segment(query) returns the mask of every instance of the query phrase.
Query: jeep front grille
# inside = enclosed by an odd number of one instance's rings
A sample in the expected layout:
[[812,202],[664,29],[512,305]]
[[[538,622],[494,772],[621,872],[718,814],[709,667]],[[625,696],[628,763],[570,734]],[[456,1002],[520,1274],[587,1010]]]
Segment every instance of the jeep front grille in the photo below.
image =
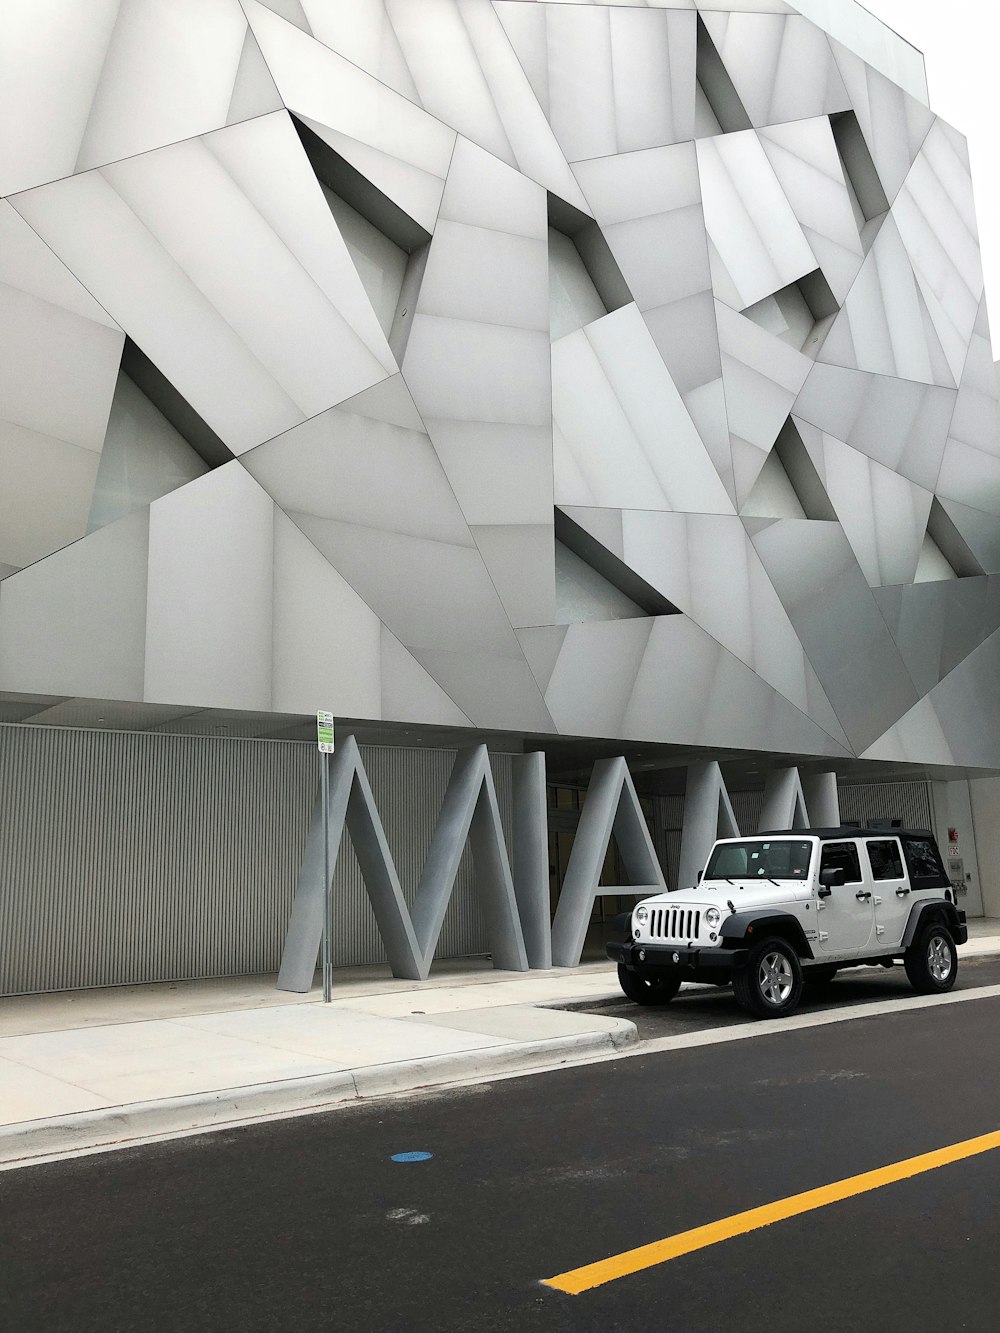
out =
[[700,922],[700,910],[671,907],[669,908],[654,908],[650,909],[649,934],[653,938],[684,941],[697,940]]

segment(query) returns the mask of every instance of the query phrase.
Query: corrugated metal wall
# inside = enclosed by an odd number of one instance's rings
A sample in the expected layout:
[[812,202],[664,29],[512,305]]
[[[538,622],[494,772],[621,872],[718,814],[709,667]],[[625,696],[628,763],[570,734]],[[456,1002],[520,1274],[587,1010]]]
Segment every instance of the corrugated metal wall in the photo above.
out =
[[841,819],[860,822],[864,828],[870,819],[901,819],[903,827],[933,829],[929,784],[924,781],[874,784],[852,784],[839,786]]
[[[2,725],[0,732],[0,994],[161,980],[276,971],[312,806],[318,791],[318,756],[310,744]],[[454,760],[453,751],[361,747],[363,757],[407,898],[412,898]],[[335,878],[334,962],[341,965],[382,961],[384,956],[356,860],[345,836]],[[438,956],[485,952],[488,946],[473,884],[471,853],[466,849],[456,890],[445,920]],[[510,755],[494,755],[493,768],[502,817],[509,833],[511,790]]]

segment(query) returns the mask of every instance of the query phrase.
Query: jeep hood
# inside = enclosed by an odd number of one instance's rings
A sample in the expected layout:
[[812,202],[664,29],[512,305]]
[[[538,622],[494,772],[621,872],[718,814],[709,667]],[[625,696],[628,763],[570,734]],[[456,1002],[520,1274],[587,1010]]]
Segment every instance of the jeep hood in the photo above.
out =
[[659,894],[641,901],[648,906],[689,907],[702,910],[711,905],[717,906],[726,913],[728,901],[739,911],[778,905],[798,901],[804,882],[794,881],[762,882],[757,879],[735,879],[731,881],[703,881],[697,886],[673,892]]

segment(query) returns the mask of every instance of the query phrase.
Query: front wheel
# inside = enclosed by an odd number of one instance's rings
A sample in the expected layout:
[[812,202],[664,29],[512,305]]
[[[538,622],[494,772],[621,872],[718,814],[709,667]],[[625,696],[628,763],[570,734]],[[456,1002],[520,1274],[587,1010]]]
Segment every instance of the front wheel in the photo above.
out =
[[907,977],[913,989],[919,993],[942,993],[951,989],[956,982],[958,966],[957,951],[951,934],[945,926],[935,922],[918,934],[917,938],[904,955],[904,965]]
[[642,1005],[658,1005],[668,1003],[677,993],[681,985],[679,977],[660,974],[648,974],[629,970],[624,964],[618,963],[618,979],[622,990],[629,1000]]
[[803,975],[797,954],[790,944],[782,938],[774,937],[760,942],[751,948],[745,967],[733,974],[733,988],[737,1002],[744,1011],[757,1018],[774,1018],[783,1017],[793,1012],[799,1004],[803,988]]

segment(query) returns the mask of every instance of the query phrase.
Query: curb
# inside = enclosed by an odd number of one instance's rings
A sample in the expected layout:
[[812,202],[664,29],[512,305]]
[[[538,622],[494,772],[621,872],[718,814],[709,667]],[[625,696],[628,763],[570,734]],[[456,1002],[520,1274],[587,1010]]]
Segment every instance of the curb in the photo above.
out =
[[332,1073],[129,1104],[0,1126],[0,1170],[30,1165],[37,1160],[89,1151],[108,1151],[135,1146],[151,1138],[209,1132],[268,1117],[314,1113],[385,1096],[501,1076],[595,1056],[610,1056],[639,1042],[635,1024],[616,1019],[618,1026],[612,1029],[366,1067]]

